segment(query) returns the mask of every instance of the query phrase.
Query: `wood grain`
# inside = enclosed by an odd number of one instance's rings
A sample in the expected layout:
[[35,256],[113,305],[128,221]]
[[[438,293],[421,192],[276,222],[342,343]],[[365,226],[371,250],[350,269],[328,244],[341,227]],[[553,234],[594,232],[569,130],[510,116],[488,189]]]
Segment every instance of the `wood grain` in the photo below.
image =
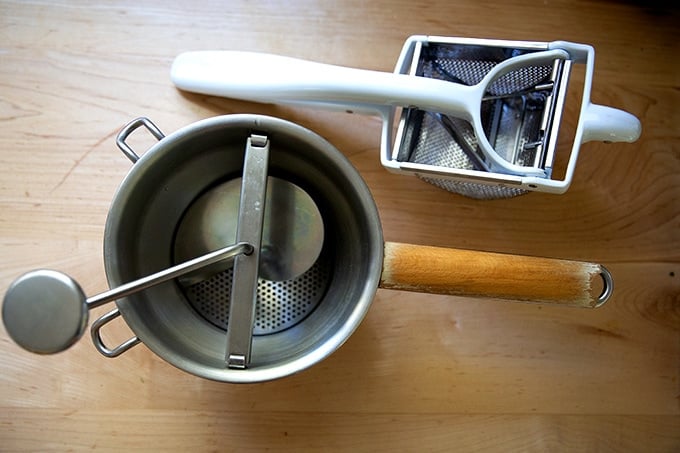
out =
[[[338,352],[305,372],[273,382],[242,386],[206,381],[177,370],[141,345],[116,359],[103,359],[86,339],[57,356],[36,356],[18,349],[0,326],[0,451],[128,450],[175,451],[309,450],[494,451],[679,451],[680,447],[680,105],[678,50],[680,14],[677,7],[631,1],[413,1],[307,0],[254,2],[208,0],[201,2],[0,0],[0,291],[21,273],[34,268],[55,268],[74,276],[90,295],[107,289],[101,247],[108,207],[131,164],[115,147],[115,135],[130,119],[146,114],[166,133],[206,117],[231,113],[262,113],[292,120],[324,136],[349,158],[367,182],[379,208],[386,241],[594,262],[607,266],[617,286],[613,298],[600,309],[588,310],[379,289],[365,321]],[[573,184],[565,195],[530,194],[512,199],[481,202],[443,191],[416,178],[390,174],[381,167],[378,154],[381,122],[374,117],[243,102],[178,92],[168,80],[172,59],[181,51],[215,49],[262,51],[369,69],[392,70],[404,40],[411,34],[540,40],[562,39],[592,44],[597,49],[592,101],[630,111],[643,121],[641,140],[631,145],[590,143],[582,147]],[[114,322],[105,333],[112,344],[128,337],[131,331],[121,322]],[[133,148],[142,152],[156,141],[143,132],[129,137]],[[575,109],[567,109],[563,127],[573,129],[577,121]],[[101,306],[90,315],[97,317],[109,309]]]
[[[264,451],[275,445],[277,449],[300,451],[341,450],[350,448],[354,451],[380,451],[393,443],[395,437],[404,438],[398,447],[405,451],[447,451],[447,447],[454,445],[462,451],[495,450],[502,441],[504,451],[581,451],[594,449],[608,451],[620,448],[627,451],[640,449],[640,436],[648,436],[661,451],[672,451],[676,446],[674,436],[668,434],[678,427],[673,417],[661,416],[627,417],[594,417],[587,419],[574,415],[554,416],[514,415],[434,415],[380,414],[373,416],[350,413],[307,413],[291,414],[287,412],[259,413],[246,417],[227,411],[156,411],[134,410],[93,412],[88,410],[69,411],[47,410],[36,417],[29,411],[19,411],[9,425],[19,427],[10,443],[5,445],[8,449],[109,450],[148,448],[163,451],[176,449],[178,441],[189,447],[212,450]],[[140,432],[137,427],[148,423],[151,417],[159,427],[151,433]],[[50,436],[47,442],[37,441],[34,433],[37,428]],[[94,430],[102,434],[95,439],[82,434]],[[108,424],[102,425],[98,421],[104,415]],[[80,430],[72,431],[74,425],[82,426]],[[485,437],[479,438],[477,432],[483,432]],[[68,442],[64,438],[64,433],[69,433]],[[309,425],[314,425],[314,432],[310,432]]]
[[457,249],[388,242],[385,247],[383,270],[380,282],[380,288],[471,297],[492,298],[526,302],[558,304],[568,306],[593,308],[597,304],[599,294],[593,288],[593,280],[601,274],[601,266],[593,263]]

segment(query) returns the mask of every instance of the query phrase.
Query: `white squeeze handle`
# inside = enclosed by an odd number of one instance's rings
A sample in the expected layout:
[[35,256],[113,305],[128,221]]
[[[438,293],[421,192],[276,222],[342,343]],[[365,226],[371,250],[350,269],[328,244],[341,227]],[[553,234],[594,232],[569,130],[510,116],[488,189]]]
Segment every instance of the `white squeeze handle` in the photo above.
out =
[[382,112],[388,107],[417,105],[421,108],[469,119],[469,111],[477,109],[482,93],[476,88],[428,78],[337,66],[270,54],[236,51],[195,51],[179,54],[172,64],[171,75],[173,83],[182,90],[205,94],[266,103],[303,103]]

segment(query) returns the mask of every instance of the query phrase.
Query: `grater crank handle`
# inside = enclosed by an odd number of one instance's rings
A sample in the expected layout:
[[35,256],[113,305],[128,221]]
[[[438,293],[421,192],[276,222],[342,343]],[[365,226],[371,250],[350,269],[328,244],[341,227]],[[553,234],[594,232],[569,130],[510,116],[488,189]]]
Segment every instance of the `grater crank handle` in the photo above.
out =
[[[451,295],[512,300],[589,308],[601,306],[610,296],[613,288],[611,276],[604,266],[585,262],[446,248],[387,242],[385,246],[385,256],[380,284],[382,288]],[[600,294],[593,295],[592,281],[598,276],[602,278],[603,288]]]

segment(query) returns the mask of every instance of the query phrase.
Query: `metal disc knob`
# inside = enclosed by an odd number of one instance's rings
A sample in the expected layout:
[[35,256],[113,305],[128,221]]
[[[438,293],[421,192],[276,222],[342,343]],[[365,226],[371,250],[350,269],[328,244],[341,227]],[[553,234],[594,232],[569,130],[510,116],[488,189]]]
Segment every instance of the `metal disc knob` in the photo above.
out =
[[15,280],[5,294],[2,311],[4,325],[11,338],[20,346],[35,353],[50,354],[65,350],[78,340],[84,332],[89,317],[85,294],[76,281],[61,272],[50,270],[36,270],[27,273]]
[[249,254],[253,252],[253,246],[246,243],[238,243],[208,253],[198,257],[133,281],[88,298],[75,280],[61,272],[50,270],[37,270],[26,273],[13,282],[5,294],[2,312],[4,325],[11,338],[21,347],[34,353],[51,354],[65,350],[77,341],[83,334],[89,317],[88,310],[130,295],[195,271],[209,265],[232,258],[240,254]]

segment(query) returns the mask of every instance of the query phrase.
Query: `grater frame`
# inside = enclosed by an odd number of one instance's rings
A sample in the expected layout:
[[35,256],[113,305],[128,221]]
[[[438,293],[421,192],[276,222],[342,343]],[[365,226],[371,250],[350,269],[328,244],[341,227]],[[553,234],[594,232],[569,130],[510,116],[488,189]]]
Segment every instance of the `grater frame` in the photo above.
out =
[[[489,199],[511,197],[531,191],[546,192],[560,194],[565,192],[571,184],[581,144],[593,140],[634,142],[640,134],[640,123],[636,118],[626,112],[593,104],[590,101],[594,63],[594,49],[588,45],[561,41],[547,42],[503,40],[415,35],[407,39],[403,47],[395,68],[395,74],[416,76],[423,47],[431,45],[447,45],[513,48],[528,52],[535,52],[553,49],[564,49],[571,57],[565,61],[564,75],[558,82],[558,98],[554,105],[549,129],[550,141],[545,154],[545,177],[427,164],[408,161],[402,157],[410,153],[403,148],[407,125],[415,109],[410,107],[394,108],[383,112],[384,118],[381,140],[381,162],[384,167],[394,173],[414,175],[447,190],[475,198]],[[552,179],[551,164],[555,158],[556,141],[563,116],[563,111],[569,79],[568,75],[574,63],[585,65],[585,70],[579,119],[563,178]]]

